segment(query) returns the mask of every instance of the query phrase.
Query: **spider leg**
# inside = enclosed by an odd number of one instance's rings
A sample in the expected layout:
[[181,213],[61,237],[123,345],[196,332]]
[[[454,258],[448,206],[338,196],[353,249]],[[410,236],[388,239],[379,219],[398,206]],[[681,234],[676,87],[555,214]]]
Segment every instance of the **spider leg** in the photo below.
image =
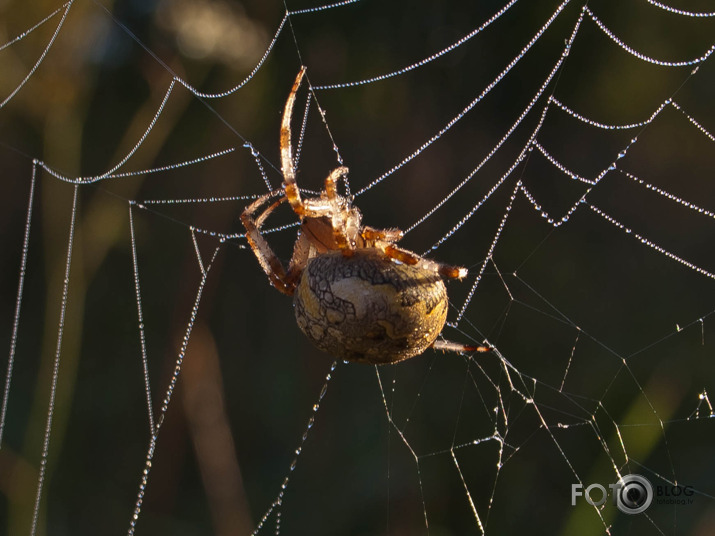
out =
[[250,204],[244,208],[244,213],[248,213],[252,215],[256,213],[259,209],[262,206],[272,199],[283,195],[284,191],[280,188],[271,191],[258,197]]
[[378,229],[368,226],[364,226],[361,231],[361,235],[366,244],[371,245],[378,241],[390,244],[396,243],[402,238],[404,233],[399,229],[395,228],[389,229]]
[[[265,273],[267,274],[272,285],[277,289],[285,294],[292,295],[294,290],[296,277],[292,272],[290,279],[280,260],[275,254],[266,240],[260,233],[260,228],[267,217],[280,203],[284,202],[285,198],[272,203],[254,222],[253,215],[258,210],[276,195],[275,191],[259,198],[249,205],[240,216],[242,222],[246,230],[246,238]],[[291,269],[294,263],[291,260]]]
[[466,345],[444,340],[436,340],[432,345],[433,349],[445,352],[449,351],[452,352],[465,352],[463,353],[478,352],[482,353],[492,351],[492,347],[486,346]]
[[297,239],[294,245],[293,253],[290,260],[288,270],[285,279],[285,283],[290,290],[291,296],[295,289],[310,256],[311,244],[307,236],[300,230]]
[[453,266],[440,263],[427,259],[421,257],[415,253],[397,246],[390,244],[384,247],[384,251],[387,256],[408,265],[414,265],[421,263],[425,268],[432,269],[442,277],[453,279],[461,279],[467,276],[467,269],[462,267]]
[[288,98],[286,102],[282,119],[280,133],[280,140],[282,171],[284,178],[284,188],[287,199],[295,213],[300,217],[304,216],[305,211],[295,177],[295,171],[292,154],[291,131],[291,121],[296,94],[306,70],[305,66],[302,66],[295,80]]
[[348,173],[348,167],[341,166],[333,170],[325,180],[325,193],[330,209],[332,227],[334,240],[339,249],[344,250],[350,250],[354,249],[354,245],[350,243],[347,234],[347,216],[350,212],[341,206],[341,199],[337,192],[337,183],[340,178]]
[[331,171],[331,172],[325,180],[325,192],[331,205],[337,205],[339,197],[337,190],[337,183],[340,177],[347,175],[348,171],[348,167],[342,166]]
[[288,200],[283,196],[269,206],[262,212],[260,216],[255,222],[255,226],[260,230],[266,220],[279,205],[287,201]]

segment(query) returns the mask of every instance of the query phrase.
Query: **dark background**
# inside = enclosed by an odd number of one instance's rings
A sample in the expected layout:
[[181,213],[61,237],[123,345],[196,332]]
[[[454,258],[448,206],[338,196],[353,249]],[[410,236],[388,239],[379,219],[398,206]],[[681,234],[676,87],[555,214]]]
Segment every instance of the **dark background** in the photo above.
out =
[[[278,510],[281,535],[480,534],[546,534],[712,534],[715,529],[713,427],[707,393],[715,393],[713,355],[715,295],[714,217],[697,213],[612,170],[585,199],[632,230],[627,235],[582,204],[564,225],[554,228],[519,193],[486,271],[457,328],[445,328],[447,339],[469,342],[491,341],[499,352],[473,358],[430,352],[392,368],[337,364],[307,343],[294,322],[290,299],[271,288],[243,239],[214,237],[243,232],[238,217],[247,201],[133,206],[133,216],[154,418],[158,417],[189,324],[192,331],[181,372],[160,432],[136,532],[140,534],[250,534],[275,500],[283,498],[260,534],[275,534]],[[119,534],[129,527],[150,441],[127,201],[257,195],[267,190],[249,141],[272,188],[280,186],[278,131],[283,104],[301,63],[313,87],[361,80],[409,66],[465,36],[503,6],[497,2],[365,2],[289,18],[267,60],[244,87],[220,99],[198,99],[177,82],[152,132],[120,172],[157,168],[234,148],[225,156],[162,172],[103,181],[80,187],[68,296],[46,477],[37,534]],[[287,10],[283,2],[96,2],[76,0],[55,43],[27,84],[0,112],[1,225],[0,349],[10,346],[33,157],[68,177],[93,176],[112,168],[142,138],[175,74],[202,92],[221,92],[242,82],[260,60]],[[553,13],[558,2],[521,0],[493,25],[455,50],[417,69],[384,81],[315,93],[355,193],[400,162],[437,133],[495,79]],[[670,96],[709,132],[715,131],[713,58],[695,67],[664,67],[643,62],[619,48],[586,16],[568,58],[535,107],[501,149],[448,203],[407,235],[402,245],[423,254],[470,211],[513,164],[537,122],[550,93],[584,116],[612,125],[643,122]],[[26,278],[7,416],[0,452],[0,534],[27,534],[31,526],[56,346],[74,186],[38,170]],[[537,91],[562,51],[584,4],[572,1],[527,55],[474,108],[419,156],[355,199],[370,226],[409,228],[456,187],[496,145]],[[569,170],[593,180],[638,136],[617,167],[706,210],[715,210],[714,142],[670,105],[647,127],[608,131],[581,123],[552,106],[539,134],[538,142]],[[464,226],[429,256],[471,269],[467,281],[449,283],[453,321],[465,302],[519,179],[557,221],[589,188],[565,176],[535,150]],[[698,58],[714,44],[715,19],[683,17],[642,2],[591,1],[587,6],[619,37],[646,56],[671,61]],[[609,503],[600,510],[570,503],[573,482],[609,484],[628,472],[646,475],[655,486],[694,486],[693,505],[653,505],[646,515],[626,516]],[[339,161],[313,101],[301,153],[298,184],[315,191]],[[58,15],[0,54],[0,98],[5,99],[35,64],[59,22]],[[59,7],[58,2],[0,4],[0,34],[7,43]],[[188,323],[201,279],[191,228],[206,266],[215,251],[195,322]],[[282,258],[289,258],[293,228],[268,236]],[[708,272],[705,276],[640,242],[639,236]],[[302,88],[293,129],[298,134],[307,92]],[[677,3],[680,9],[712,10],[706,1]],[[295,221],[286,209],[271,220],[278,225]],[[293,11],[320,4],[290,1]]]

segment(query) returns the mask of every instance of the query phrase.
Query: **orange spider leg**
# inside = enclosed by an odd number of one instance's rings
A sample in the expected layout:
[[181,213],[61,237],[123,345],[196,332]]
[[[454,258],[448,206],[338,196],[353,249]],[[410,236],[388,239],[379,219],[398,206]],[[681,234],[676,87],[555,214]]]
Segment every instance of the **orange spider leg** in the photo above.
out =
[[385,242],[389,244],[392,244],[399,241],[403,236],[403,232],[399,229],[378,229],[365,225],[361,231],[361,235],[367,244],[375,243],[377,241]]
[[299,231],[297,239],[294,245],[293,253],[290,261],[288,270],[285,279],[285,283],[292,295],[295,289],[310,256],[311,242],[303,232]]
[[349,171],[347,167],[342,166],[333,170],[328,176],[325,180],[325,192],[329,201],[333,204],[337,204],[339,196],[337,192],[337,183],[340,177],[347,175]]
[[263,211],[257,220],[254,222],[256,227],[260,230],[263,224],[270,214],[281,204],[288,200],[283,196],[278,200],[276,201]]
[[346,211],[341,205],[342,200],[337,192],[337,183],[340,178],[348,173],[348,167],[341,166],[333,170],[325,180],[325,194],[330,207],[331,221],[333,233],[333,238],[338,248],[342,250],[346,253],[355,247],[349,241],[346,230]]
[[296,94],[306,70],[306,67],[301,67],[293,85],[285,106],[281,124],[280,135],[280,140],[282,171],[285,180],[284,185],[285,194],[291,207],[298,216],[302,217],[305,215],[305,211],[297,184],[295,178],[295,171],[292,154],[291,131],[290,126]]
[[408,265],[414,265],[421,262],[425,266],[433,270],[443,277],[451,279],[461,279],[467,276],[467,268],[453,266],[440,263],[427,259],[425,259],[412,252],[389,243],[384,249],[385,254],[389,257]]
[[[276,289],[285,294],[292,296],[297,278],[294,273],[294,261],[292,260],[287,274],[280,260],[274,253],[265,239],[260,233],[260,227],[271,212],[286,199],[282,198],[272,204],[254,222],[253,215],[277,193],[275,191],[258,198],[245,209],[240,218],[246,230],[246,238],[261,266],[268,277],[270,282]],[[299,248],[297,242],[294,251]]]
[[384,251],[387,256],[408,265],[415,265],[422,259],[414,253],[391,244],[385,247]]

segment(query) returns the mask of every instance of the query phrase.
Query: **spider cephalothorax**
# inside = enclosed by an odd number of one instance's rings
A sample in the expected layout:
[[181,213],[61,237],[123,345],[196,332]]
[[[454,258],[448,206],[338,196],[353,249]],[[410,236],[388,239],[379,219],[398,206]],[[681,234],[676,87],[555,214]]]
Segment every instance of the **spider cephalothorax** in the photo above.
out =
[[[272,285],[282,292],[293,296],[297,324],[315,345],[339,358],[376,364],[395,363],[422,353],[429,347],[457,351],[488,351],[487,347],[462,345],[436,339],[441,332],[446,319],[448,300],[443,278],[460,279],[466,276],[468,270],[429,260],[396,245],[404,233],[398,229],[378,229],[363,225],[360,211],[352,205],[351,200],[337,193],[337,182],[349,172],[345,166],[334,169],[325,180],[325,187],[318,197],[303,198],[297,186],[292,151],[290,126],[295,97],[305,72],[304,66],[298,74],[286,103],[281,124],[280,143],[284,183],[282,188],[258,198],[241,215],[248,241]],[[273,210],[286,201],[300,219],[301,226],[287,270],[260,233],[260,228]],[[257,216],[259,210],[278,197]]]

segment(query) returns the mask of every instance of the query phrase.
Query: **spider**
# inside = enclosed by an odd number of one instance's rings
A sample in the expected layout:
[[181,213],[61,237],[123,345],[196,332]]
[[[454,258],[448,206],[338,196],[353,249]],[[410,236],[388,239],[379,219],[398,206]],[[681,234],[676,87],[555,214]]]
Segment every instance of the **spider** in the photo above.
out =
[[[303,66],[297,76],[285,105],[280,130],[280,149],[284,181],[282,188],[259,197],[240,214],[248,242],[272,285],[282,293],[293,296],[295,316],[299,327],[318,348],[345,360],[376,364],[396,363],[422,353],[429,347],[446,351],[489,351],[489,347],[464,345],[437,339],[446,321],[448,298],[443,279],[464,279],[467,269],[431,261],[396,245],[404,234],[398,229],[378,229],[362,224],[360,210],[352,204],[351,199],[337,194],[336,183],[348,173],[347,167],[336,167],[324,181],[324,190],[316,197],[303,199],[297,185],[291,143],[291,121],[296,94],[306,71]],[[283,265],[260,232],[262,225],[274,209],[286,201],[300,220],[300,228],[287,269]]]

